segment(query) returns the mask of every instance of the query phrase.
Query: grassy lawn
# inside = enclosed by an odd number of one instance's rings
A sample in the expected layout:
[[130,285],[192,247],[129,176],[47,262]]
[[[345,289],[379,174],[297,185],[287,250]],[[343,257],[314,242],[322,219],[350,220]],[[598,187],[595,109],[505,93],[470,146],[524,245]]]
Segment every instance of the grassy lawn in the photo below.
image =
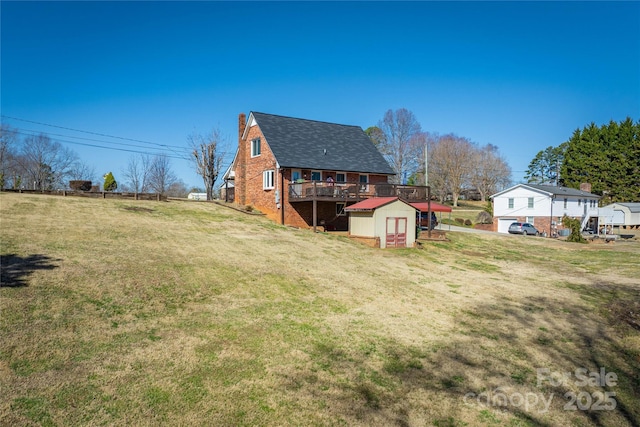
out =
[[[343,237],[283,227],[261,218],[209,203],[124,201],[0,193],[0,254],[3,260],[0,292],[0,425],[165,425],[510,426],[640,426],[640,242],[581,245],[544,239],[449,233],[447,242],[426,242],[423,249],[375,250]],[[616,382],[579,381],[602,370],[616,374]]]

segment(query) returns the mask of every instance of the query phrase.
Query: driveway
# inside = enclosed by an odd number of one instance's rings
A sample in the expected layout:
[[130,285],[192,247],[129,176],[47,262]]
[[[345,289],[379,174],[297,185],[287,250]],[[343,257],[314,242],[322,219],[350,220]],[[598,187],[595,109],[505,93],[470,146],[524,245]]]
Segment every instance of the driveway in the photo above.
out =
[[452,225],[444,224],[440,224],[434,229],[437,230],[444,231],[461,232],[481,234],[504,235],[503,233],[499,233],[491,231],[475,229],[474,228],[462,227]]

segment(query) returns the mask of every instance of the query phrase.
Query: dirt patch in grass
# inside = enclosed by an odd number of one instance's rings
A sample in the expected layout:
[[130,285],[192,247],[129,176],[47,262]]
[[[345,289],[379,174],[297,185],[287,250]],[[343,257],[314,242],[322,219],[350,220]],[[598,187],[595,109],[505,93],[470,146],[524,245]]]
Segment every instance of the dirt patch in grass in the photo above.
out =
[[149,208],[137,206],[125,206],[124,209],[128,211],[139,212],[144,212],[149,213],[154,212],[154,210]]

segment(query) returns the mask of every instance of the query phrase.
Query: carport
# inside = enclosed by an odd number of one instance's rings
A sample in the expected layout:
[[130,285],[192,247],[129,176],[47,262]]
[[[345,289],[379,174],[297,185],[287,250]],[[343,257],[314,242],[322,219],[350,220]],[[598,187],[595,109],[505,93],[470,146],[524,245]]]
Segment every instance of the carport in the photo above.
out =
[[443,212],[448,212],[450,221],[451,217],[452,208],[448,206],[433,202],[416,202],[410,204],[421,213],[425,213],[434,212],[439,212],[440,214],[439,219],[439,223],[441,223],[442,215]]

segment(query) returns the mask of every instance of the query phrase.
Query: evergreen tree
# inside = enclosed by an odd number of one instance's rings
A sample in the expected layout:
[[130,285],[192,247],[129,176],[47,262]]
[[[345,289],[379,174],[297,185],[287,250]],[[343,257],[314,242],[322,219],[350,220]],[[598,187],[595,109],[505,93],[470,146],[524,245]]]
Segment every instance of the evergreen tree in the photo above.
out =
[[104,191],[115,191],[117,188],[117,183],[111,171],[104,176],[104,186],[103,184]]
[[560,166],[563,162],[565,152],[567,148],[567,144],[566,142],[557,147],[550,146],[543,150],[539,151],[534,159],[530,163],[524,176],[528,183],[543,184],[560,184],[558,174]]
[[569,187],[577,188],[584,182],[592,184],[592,192],[603,197],[602,203],[607,204],[613,202],[631,202],[640,201],[640,122],[633,123],[631,117],[619,123],[612,121],[607,125],[598,127],[593,123],[581,130],[577,129],[568,142],[567,148],[561,170],[561,174],[564,184]]

